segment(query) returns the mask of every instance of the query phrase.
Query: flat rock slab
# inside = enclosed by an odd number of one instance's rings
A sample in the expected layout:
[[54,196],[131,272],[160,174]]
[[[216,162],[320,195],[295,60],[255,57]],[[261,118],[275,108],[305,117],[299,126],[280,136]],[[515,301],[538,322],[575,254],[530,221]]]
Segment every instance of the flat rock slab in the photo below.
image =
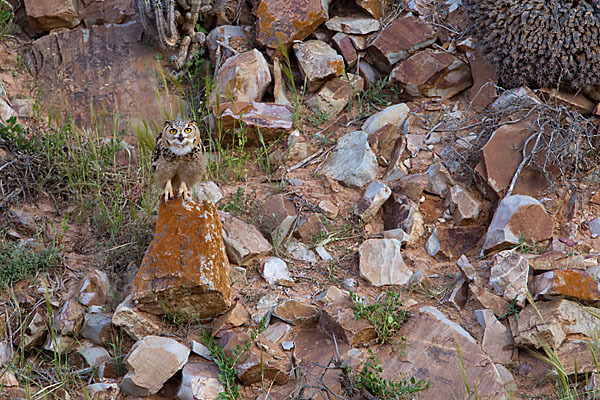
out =
[[47,1],[31,0],[25,0],[25,9],[29,20],[32,24],[35,30],[39,33],[57,28],[74,28],[80,21],[74,0],[51,0]]
[[397,62],[405,59],[410,55],[420,49],[428,46],[437,40],[437,35],[434,29],[424,21],[417,18],[411,14],[397,18],[382,30],[380,34],[374,42],[369,46],[368,50],[377,68],[381,71],[389,73]]
[[120,386],[121,390],[134,396],[146,396],[155,394],[161,389],[164,383],[180,369],[184,366],[188,359],[190,349],[186,346],[170,338],[155,336],[148,336],[143,339],[135,343],[124,361],[125,364],[129,371],[126,376],[122,379]]
[[177,400],[216,399],[220,393],[226,391],[219,379],[220,370],[214,362],[208,361],[196,356],[190,359],[183,368],[182,372],[181,383],[176,395]]
[[463,355],[467,377],[472,390],[477,387],[479,399],[498,400],[511,398],[505,387],[500,373],[490,358],[484,352],[472,336],[460,326],[448,319],[434,307],[422,307],[398,332],[398,336],[404,336],[407,340],[404,350],[405,354],[401,356],[387,347],[383,347],[375,354],[384,368],[383,375],[385,379],[398,380],[410,376],[430,382],[430,388],[422,393],[423,398],[434,399],[459,399],[468,398],[461,373],[460,362],[457,351],[458,345]]
[[243,102],[220,104],[220,110],[216,110],[213,106],[213,114],[221,116],[222,129],[226,131],[225,135],[230,136],[230,140],[234,140],[231,132],[242,124],[246,127],[247,139],[249,144],[256,144],[260,143],[259,132],[265,142],[273,141],[279,138],[282,134],[290,132],[292,128],[293,113],[288,106],[273,103]]
[[390,124],[397,128],[399,128],[404,122],[408,116],[410,111],[409,107],[404,103],[401,103],[389,106],[382,110],[370,116],[362,125],[361,129],[370,135],[373,134],[386,125]]
[[337,16],[328,20],[325,24],[327,28],[333,31],[349,34],[365,35],[380,30],[380,23],[377,19],[361,17],[341,17]]
[[308,327],[316,325],[319,316],[319,312],[318,308],[312,305],[304,303],[294,299],[289,299],[275,307],[273,314],[280,319],[295,326]]
[[227,311],[231,303],[230,290],[229,265],[222,236],[222,228],[216,207],[210,202],[184,202],[181,197],[166,203],[161,202],[155,237],[147,249],[134,281],[132,293],[137,307],[141,310],[156,314],[162,314],[168,312],[177,312],[201,318],[215,317]]
[[404,88],[407,94],[414,97],[438,97],[443,99],[447,99],[455,95],[473,84],[469,65],[456,57],[444,51],[434,51],[430,49],[426,49],[411,56],[396,66],[390,74],[391,81]]
[[278,50],[280,44],[286,48],[290,47],[294,41],[302,41],[308,36],[320,25],[328,19],[328,8],[327,3],[320,0],[299,0],[295,1],[281,0],[259,0],[255,6],[253,12],[257,19],[256,28],[256,40],[262,45],[271,49]]
[[335,149],[329,156],[320,172],[342,182],[351,187],[362,187],[374,180],[377,172],[377,161],[375,156],[368,143],[368,136],[366,132],[360,131],[355,131],[347,134],[340,138]]
[[118,111],[120,122],[140,120],[154,121],[161,125],[163,121],[161,109],[174,110],[176,99],[172,96],[172,105],[165,101],[159,105],[154,89],[161,86],[158,81],[157,62],[154,58],[156,51],[152,48],[143,44],[142,37],[143,30],[139,23],[131,22],[124,24],[116,24],[93,26],[89,29],[65,30],[55,31],[33,42],[28,64],[35,77],[40,80],[41,96],[47,105],[61,112],[63,118],[68,111],[77,126],[90,126],[93,121],[93,113],[103,109],[110,113]]
[[[515,123],[502,125],[494,132],[480,152],[480,162],[476,167],[476,171],[496,194],[501,197],[506,193],[519,166],[523,159],[522,154],[522,148],[528,138],[536,132],[535,120],[531,117]],[[513,190],[512,194],[518,194],[532,196],[536,196],[546,185],[543,175],[532,167],[526,165],[520,173]],[[543,165],[544,160],[541,156],[537,156]],[[530,142],[528,146],[528,152],[534,143]]]
[[241,220],[222,211],[218,211],[223,227],[223,237],[228,257],[231,262],[238,265],[242,265],[251,259],[265,255],[273,249],[271,245],[254,226],[247,224]]
[[355,306],[348,296],[343,297],[343,298],[324,306],[319,319],[321,329],[330,336],[335,335],[336,339],[341,343],[343,342],[352,347],[359,346],[366,346],[368,343],[376,338],[376,332],[374,327],[365,319],[355,319],[353,308]]

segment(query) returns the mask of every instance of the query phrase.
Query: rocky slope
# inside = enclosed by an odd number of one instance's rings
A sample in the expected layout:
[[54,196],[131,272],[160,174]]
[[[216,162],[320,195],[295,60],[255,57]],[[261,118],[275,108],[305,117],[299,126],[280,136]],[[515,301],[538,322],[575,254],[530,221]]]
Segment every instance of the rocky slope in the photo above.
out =
[[[599,291],[598,252],[600,230],[596,138],[599,111],[593,99],[551,88],[504,90],[467,30],[467,20],[460,2],[406,1],[296,1],[267,0],[203,2],[196,28],[188,1],[176,2],[174,29],[196,41],[205,61],[182,41],[161,48],[160,33],[142,25],[132,0],[46,0],[15,5],[15,24],[0,41],[0,206],[2,231],[0,254],[5,272],[13,269],[20,251],[40,254],[44,248],[60,251],[58,266],[24,280],[3,282],[0,354],[0,387],[7,398],[214,399],[225,393],[245,399],[384,398],[375,384],[388,380],[407,398],[554,398],[565,392],[595,394],[597,389],[596,345]],[[211,167],[207,182],[194,188],[195,201],[162,203],[145,167],[152,136],[165,120],[181,114],[199,118]]]

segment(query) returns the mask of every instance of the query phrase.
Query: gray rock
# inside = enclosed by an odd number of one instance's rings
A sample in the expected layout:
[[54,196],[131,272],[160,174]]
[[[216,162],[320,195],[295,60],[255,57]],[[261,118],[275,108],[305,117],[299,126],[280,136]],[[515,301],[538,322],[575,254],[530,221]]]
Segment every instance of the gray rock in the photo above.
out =
[[363,196],[356,205],[354,210],[354,214],[359,216],[364,222],[368,222],[372,220],[386,200],[391,196],[391,190],[387,185],[382,182],[377,180],[370,183],[366,188]]
[[292,331],[292,327],[288,324],[283,322],[278,322],[271,325],[267,328],[258,336],[267,340],[272,343],[276,344],[286,340]]
[[316,263],[317,259],[316,255],[314,251],[308,248],[308,246],[301,242],[290,241],[286,249],[290,257],[296,260],[306,262],[312,263]]
[[455,185],[454,179],[451,176],[449,172],[444,165],[440,161],[430,166],[427,172],[428,176],[428,180],[427,191],[443,198],[445,198],[449,191],[451,187]]
[[71,354],[72,360],[75,364],[80,366],[81,368],[94,367],[100,366],[107,361],[111,359],[109,352],[103,347],[92,344],[88,342],[84,343]]
[[453,215],[454,221],[456,225],[461,225],[475,222],[479,216],[483,208],[481,203],[468,193],[465,189],[458,185],[450,187],[449,195],[447,199],[450,211]]
[[593,238],[595,238],[600,235],[600,218],[597,218],[593,220],[587,223],[591,234]]
[[383,238],[388,239],[395,239],[401,242],[401,244],[405,244],[410,240],[410,236],[402,229],[401,228],[397,228],[395,229],[387,230],[383,232]]
[[111,340],[112,334],[112,323],[110,315],[103,312],[103,308],[98,306],[92,306],[85,315],[83,325],[80,334],[83,337],[90,340],[97,345],[101,345]]
[[359,255],[360,259],[359,264],[360,276],[368,281],[374,286],[393,285],[406,285],[409,281],[413,273],[405,264],[402,258],[401,251],[401,243],[394,239],[368,239],[362,243],[359,249]]
[[129,371],[123,378],[120,385],[122,391],[134,396],[147,396],[155,394],[159,391],[167,380],[186,364],[190,351],[188,347],[170,338],[155,336],[147,336],[136,342],[126,357],[124,363]]
[[246,268],[238,266],[231,266],[230,273],[230,281],[232,286],[241,285],[247,285],[248,281],[247,280],[247,273]]
[[214,28],[206,37],[206,45],[209,51],[209,55],[212,61],[215,62],[215,54],[219,46],[221,46],[221,54],[224,59],[219,61],[222,62],[236,54],[226,47],[227,46],[236,50],[240,53],[251,49],[250,39],[245,29],[241,26],[226,25],[222,25]]
[[210,350],[203,344],[194,340],[191,340],[191,351],[195,354],[200,356],[209,361],[212,361],[214,358],[211,354]]
[[321,170],[323,174],[332,176],[334,179],[338,180],[351,187],[362,187],[375,179],[377,172],[377,160],[367,141],[368,137],[367,133],[363,131],[354,131],[343,136],[339,140],[335,149],[330,155],[323,166]]
[[440,249],[440,245],[439,240],[437,236],[437,228],[435,228],[432,232],[425,245],[426,250],[429,255],[433,257],[437,254]]
[[270,197],[264,204],[263,208],[266,212],[264,223],[267,229],[273,243],[282,243],[289,233],[296,219],[297,215],[294,203],[282,194]]
[[272,310],[276,307],[279,302],[279,297],[275,294],[271,293],[261,297],[257,303],[256,308],[256,312],[252,316],[252,320],[257,324],[261,322],[266,315],[268,324]]
[[208,182],[202,182],[197,184],[193,186],[192,191],[193,198],[199,201],[209,201],[216,205],[223,197],[223,196],[219,188],[212,180]]
[[120,389],[117,383],[95,383],[85,386],[88,395],[91,400],[116,400],[120,392]]
[[327,251],[323,246],[317,246],[316,248],[315,246],[315,251],[319,256],[322,260],[327,261],[332,260],[333,258]]
[[457,265],[461,271],[462,274],[469,282],[474,280],[475,278],[475,270],[473,266],[469,261],[467,257],[463,254],[456,262]]

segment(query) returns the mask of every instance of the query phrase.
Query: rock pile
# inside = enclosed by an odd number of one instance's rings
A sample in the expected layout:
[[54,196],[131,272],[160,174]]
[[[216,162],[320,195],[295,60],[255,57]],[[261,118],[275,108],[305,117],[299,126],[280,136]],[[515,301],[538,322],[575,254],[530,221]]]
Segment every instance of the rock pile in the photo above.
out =
[[[206,130],[221,129],[223,143],[231,143],[233,130],[242,128],[250,145],[257,145],[272,168],[267,179],[252,177],[246,185],[261,188],[260,199],[250,208],[227,181],[223,197],[214,183],[196,191],[205,201],[160,203],[156,234],[129,289],[115,295],[106,274],[97,269],[86,275],[51,313],[39,306],[30,313],[20,333],[2,345],[72,354],[82,368],[98,368],[99,381],[87,387],[88,392],[115,399],[119,391],[132,396],[168,395],[180,399],[214,398],[224,384],[214,361],[214,347],[221,346],[224,357],[235,358],[235,377],[254,398],[251,385],[265,381],[273,382],[271,397],[284,399],[301,380],[306,387],[305,396],[317,397],[323,385],[341,397],[345,393],[339,379],[318,369],[335,359],[359,372],[371,349],[383,366],[383,377],[396,381],[410,375],[431,383],[425,398],[470,397],[459,367],[463,362],[468,380],[481,399],[510,399],[519,380],[538,377],[542,370],[529,356],[530,350],[555,349],[568,374],[594,371],[590,342],[594,340],[597,310],[589,306],[600,299],[598,255],[600,192],[592,195],[599,179],[594,170],[582,185],[554,193],[531,161],[545,156],[529,147],[548,128],[534,112],[541,104],[560,101],[570,117],[594,114],[592,101],[559,91],[532,91],[525,86],[496,95],[496,79],[472,40],[432,23],[433,1],[408,2],[406,11],[389,14],[384,1],[341,2],[261,0],[235,8],[234,1],[213,2],[205,9],[208,55],[216,68],[214,88],[207,98]],[[91,4],[119,2],[84,1],[86,14],[66,0],[51,9],[26,3],[26,10],[38,35],[60,26],[33,42],[34,72],[43,82],[66,72],[71,98],[80,98],[94,69],[66,66],[98,52],[122,54],[120,63],[105,59],[103,66],[124,65],[121,73],[138,83],[143,79],[131,61],[138,53],[143,31],[128,13],[119,19],[106,9],[106,25],[89,16]],[[390,288],[404,296],[412,317],[395,334],[392,345],[373,346],[380,327],[357,317],[357,293],[364,298],[364,307],[378,303],[378,293]],[[354,107],[383,82],[396,95],[367,117]],[[27,118],[24,105],[0,93],[0,119]],[[115,343],[117,330],[125,333],[124,371],[117,371],[109,343]],[[207,327],[214,341],[187,327],[175,335],[165,321]],[[445,17],[459,19],[463,9],[447,2]],[[110,68],[101,77],[104,83],[123,77]],[[168,3],[179,12],[202,1]],[[471,181],[458,173],[472,162]],[[529,81],[534,71],[526,68],[518,80]],[[402,358],[396,351],[401,337],[406,339]],[[301,123],[312,116],[318,121],[312,128]],[[124,99],[116,89],[104,98]],[[488,19],[476,16],[476,31]],[[109,303],[114,297],[120,300],[112,312]],[[168,15],[151,14],[153,23]],[[554,76],[544,69],[540,79]],[[536,16],[522,12],[523,21]],[[126,96],[137,97],[135,86]],[[192,21],[186,13],[179,21]]]

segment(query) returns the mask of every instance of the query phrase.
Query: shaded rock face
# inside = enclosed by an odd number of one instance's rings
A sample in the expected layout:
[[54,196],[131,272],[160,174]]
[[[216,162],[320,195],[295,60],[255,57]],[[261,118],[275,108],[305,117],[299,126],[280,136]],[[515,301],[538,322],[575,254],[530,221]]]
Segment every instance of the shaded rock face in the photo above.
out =
[[188,315],[203,318],[214,317],[227,311],[230,305],[229,265],[222,237],[222,229],[217,210],[213,204],[208,202],[196,203],[192,201],[185,202],[181,198],[160,204],[156,235],[146,252],[133,284],[133,297],[139,309],[155,314],[161,314],[165,312],[182,312]]
[[[28,64],[35,77],[40,80],[41,96],[49,106],[60,112],[61,117],[65,117],[65,113],[70,113],[76,125],[81,126],[92,121],[91,104],[95,112],[107,105],[119,112],[120,121],[143,119],[151,121],[161,114],[160,108],[169,109],[170,105],[164,100],[160,106],[156,98],[154,88],[159,86],[154,66],[158,64],[154,57],[156,51],[142,43],[142,27],[134,21],[124,24],[93,26],[89,29],[65,30],[55,31],[35,41],[28,59]],[[162,120],[156,122],[162,124]]]

